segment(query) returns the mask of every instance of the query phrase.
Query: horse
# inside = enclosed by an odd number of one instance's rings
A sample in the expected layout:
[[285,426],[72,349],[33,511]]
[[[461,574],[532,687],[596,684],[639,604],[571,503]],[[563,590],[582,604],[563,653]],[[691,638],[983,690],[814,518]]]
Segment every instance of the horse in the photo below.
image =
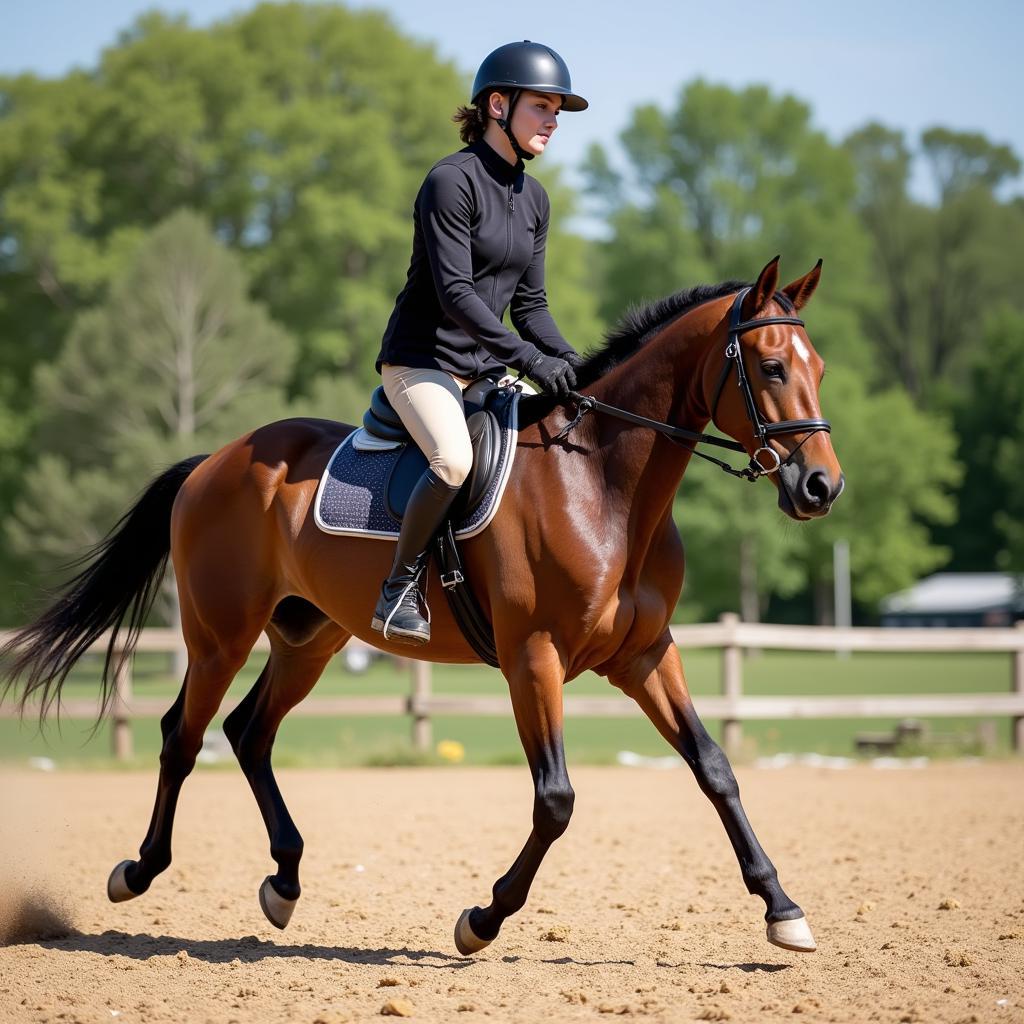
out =
[[[686,764],[723,822],[748,892],[764,899],[767,941],[804,953],[817,948],[802,908],[785,893],[744,812],[732,767],[695,712],[669,622],[684,580],[684,551],[672,515],[673,499],[699,440],[747,452],[751,464],[734,475],[773,481],[782,513],[800,522],[826,515],[845,483],[817,397],[824,365],[796,314],[818,285],[822,264],[779,290],[777,256],[750,286],[737,281],[687,290],[629,314],[582,366],[571,403],[544,394],[521,398],[517,454],[498,512],[487,528],[464,544],[463,557],[476,598],[488,616],[534,786],[532,829],[517,859],[493,885],[490,903],[462,911],[455,928],[456,948],[467,956],[494,942],[505,920],[522,908],[544,855],[568,827],[575,803],[563,746],[562,685],[589,669],[634,700]],[[329,535],[315,527],[310,507],[327,460],[353,427],[324,419],[294,418],[265,425],[206,456],[196,455],[165,470],[143,491],[49,608],[8,642],[4,693],[20,691],[21,710],[38,698],[40,717],[54,704],[71,666],[104,631],[112,630],[101,682],[105,708],[120,658],[130,657],[170,556],[174,568],[188,662],[180,693],[163,718],[156,801],[137,859],[119,862],[108,879],[108,897],[116,902],[141,896],[171,861],[171,834],[177,799],[229,685],[263,631],[270,637],[271,655],[254,685],[222,725],[262,814],[277,870],[258,887],[260,906],[273,926],[285,928],[300,896],[299,866],[304,844],[274,778],[270,754],[283,717],[311,691],[329,661],[352,636],[399,656],[411,651],[371,630],[372,609],[392,556],[390,542]],[[434,611],[431,640],[411,656],[440,663],[472,663],[479,659],[442,603]],[[711,420],[732,441],[702,433]]]

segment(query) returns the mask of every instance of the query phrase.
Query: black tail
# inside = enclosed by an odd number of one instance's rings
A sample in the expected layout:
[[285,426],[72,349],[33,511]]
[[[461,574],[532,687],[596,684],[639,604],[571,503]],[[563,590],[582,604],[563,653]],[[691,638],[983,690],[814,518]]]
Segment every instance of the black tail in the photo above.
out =
[[[102,679],[102,713],[108,706],[116,671],[132,656],[137,640],[157,594],[170,550],[170,521],[173,502],[186,478],[208,455],[196,455],[176,464],[157,476],[102,541],[71,565],[90,563],[67,583],[55,602],[32,623],[20,629],[0,650],[0,662],[13,661],[2,671],[5,678],[0,689],[0,701],[21,683],[18,704],[22,715],[29,699],[38,696],[40,721],[60,695],[67,676],[74,664],[106,630],[112,628]],[[120,645],[115,641],[127,617],[128,638]]]

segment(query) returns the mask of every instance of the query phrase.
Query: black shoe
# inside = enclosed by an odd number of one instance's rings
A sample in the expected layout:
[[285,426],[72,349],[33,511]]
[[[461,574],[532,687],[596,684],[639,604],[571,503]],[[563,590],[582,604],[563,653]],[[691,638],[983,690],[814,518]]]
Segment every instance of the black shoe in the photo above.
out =
[[[388,579],[384,582],[371,624],[371,629],[383,633],[385,639],[419,645],[430,640],[429,610],[419,588],[419,583],[427,569],[429,545],[446,519],[449,508],[462,487],[450,486],[428,468],[411,492],[404,515],[393,565]],[[422,602],[426,616],[419,613]]]
[[[420,575],[426,571],[427,560],[424,555],[419,565],[393,567],[391,576],[384,581],[371,624],[372,629],[382,633],[385,639],[418,645],[428,642],[430,638],[429,610],[419,588]],[[425,618],[420,612],[421,600],[426,614]]]

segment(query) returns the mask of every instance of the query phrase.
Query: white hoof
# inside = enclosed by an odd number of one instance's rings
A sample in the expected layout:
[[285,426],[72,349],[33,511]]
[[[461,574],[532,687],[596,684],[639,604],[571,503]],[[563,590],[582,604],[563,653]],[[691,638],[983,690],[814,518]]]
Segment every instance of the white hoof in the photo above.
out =
[[126,880],[126,868],[132,864],[132,860],[124,860],[115,866],[108,879],[107,886],[107,894],[110,901],[115,903],[129,900],[135,898],[139,895],[128,887]]
[[259,902],[263,912],[272,925],[279,929],[284,929],[290,920],[298,900],[290,900],[282,897],[273,889],[269,875],[259,888]]
[[492,940],[481,939],[472,930],[469,920],[471,909],[466,909],[461,914],[455,927],[454,940],[458,952],[464,956],[471,955],[487,947]]
[[769,923],[767,927],[767,939],[772,944],[785,949],[798,952],[813,952],[817,948],[814,938],[804,916],[794,919]]

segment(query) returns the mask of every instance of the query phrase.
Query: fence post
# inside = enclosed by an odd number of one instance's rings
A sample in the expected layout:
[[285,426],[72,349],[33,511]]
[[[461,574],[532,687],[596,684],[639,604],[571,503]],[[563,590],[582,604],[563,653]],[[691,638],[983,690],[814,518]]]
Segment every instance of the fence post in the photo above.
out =
[[[1020,637],[1020,641],[1013,655],[1013,690],[1019,696],[1024,696],[1024,620],[1016,622],[1016,628]],[[1011,740],[1014,751],[1018,754],[1024,753],[1024,716],[1017,715],[1012,718],[1012,733]]]
[[123,651],[118,651],[116,657],[120,659],[115,670],[114,695],[112,712],[112,753],[117,761],[129,761],[133,755],[133,741],[130,703],[132,699],[132,658],[123,658]]
[[[722,691],[725,698],[730,701],[739,699],[742,694],[742,652],[736,641],[735,629],[739,622],[739,616],[735,613],[727,612],[720,615],[719,620],[726,628],[727,635],[723,643],[722,656]],[[732,758],[740,754],[742,743],[742,723],[738,718],[728,717],[723,720],[723,747],[728,757]]]
[[411,660],[412,692],[410,703],[412,718],[412,738],[414,747],[417,751],[425,753],[432,749],[432,728],[426,702],[431,695],[431,663],[420,660]]

